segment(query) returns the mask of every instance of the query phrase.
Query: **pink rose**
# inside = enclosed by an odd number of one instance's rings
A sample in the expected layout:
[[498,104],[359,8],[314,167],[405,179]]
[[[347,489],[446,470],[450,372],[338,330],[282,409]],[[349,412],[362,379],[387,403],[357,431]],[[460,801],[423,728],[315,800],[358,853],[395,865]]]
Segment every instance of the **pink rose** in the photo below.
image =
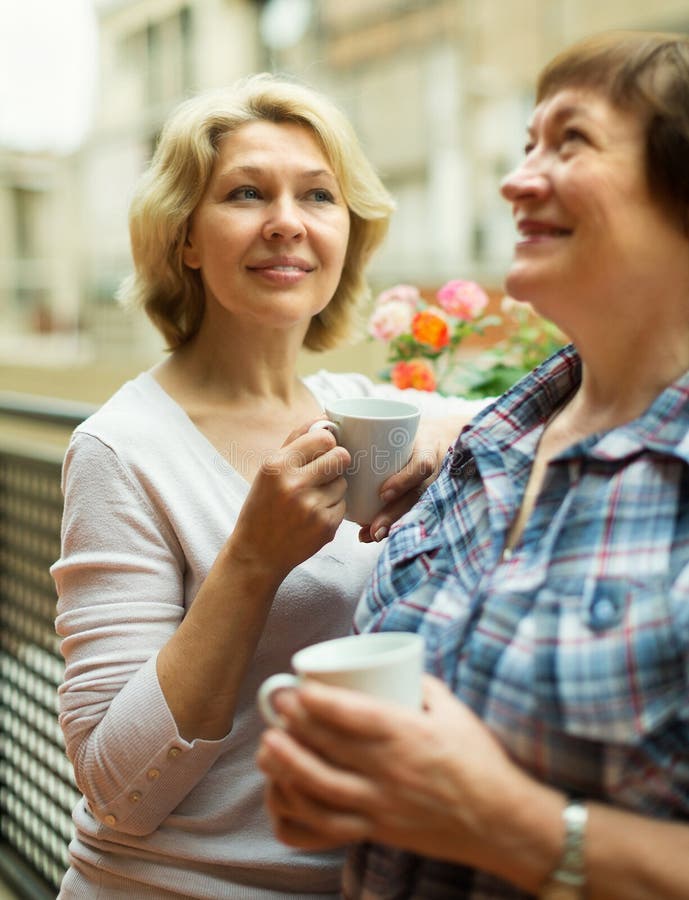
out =
[[391,300],[375,308],[369,320],[368,331],[376,339],[382,341],[389,341],[410,330],[414,311],[409,304],[400,300]]
[[377,297],[375,302],[377,307],[388,304],[392,302],[401,302],[407,304],[410,308],[415,309],[421,300],[421,296],[418,289],[414,286],[405,284],[399,284],[388,289],[380,293]]
[[436,296],[438,303],[446,312],[454,317],[464,321],[468,321],[480,315],[488,304],[488,297],[484,290],[475,282],[462,280],[451,280],[439,289]]

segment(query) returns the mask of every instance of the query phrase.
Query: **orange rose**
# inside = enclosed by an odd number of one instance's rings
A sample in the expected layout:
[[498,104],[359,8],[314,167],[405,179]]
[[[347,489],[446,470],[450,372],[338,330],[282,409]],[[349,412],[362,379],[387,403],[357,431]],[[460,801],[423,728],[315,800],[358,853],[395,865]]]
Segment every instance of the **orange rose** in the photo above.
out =
[[439,350],[448,345],[450,336],[448,324],[442,313],[430,309],[426,309],[415,314],[412,321],[412,334],[419,343],[429,346],[434,350]]
[[425,391],[435,391],[437,384],[435,374],[429,363],[420,359],[415,359],[408,361],[398,362],[391,371],[391,382],[399,389],[412,388]]

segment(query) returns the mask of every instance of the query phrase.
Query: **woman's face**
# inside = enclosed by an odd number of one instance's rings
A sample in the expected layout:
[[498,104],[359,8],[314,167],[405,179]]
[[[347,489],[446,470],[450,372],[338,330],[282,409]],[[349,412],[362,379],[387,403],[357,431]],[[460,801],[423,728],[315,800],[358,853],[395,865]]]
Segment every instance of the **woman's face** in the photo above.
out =
[[209,313],[227,312],[235,321],[279,329],[297,327],[305,331],[311,318],[326,306],[336,290],[344,262],[349,236],[349,213],[334,173],[312,133],[302,125],[253,121],[222,138],[209,184],[192,216],[184,254],[184,264],[201,272]]
[[649,289],[657,293],[659,274],[672,269],[672,256],[680,247],[687,256],[686,240],[672,218],[650,193],[645,170],[645,123],[632,112],[614,107],[602,94],[590,89],[566,88],[543,100],[534,110],[524,160],[503,182],[502,194],[512,205],[518,236],[514,256],[505,284],[510,295],[533,303],[537,309],[573,335],[580,309],[587,316],[587,301],[600,313],[614,309],[615,298],[622,300]]

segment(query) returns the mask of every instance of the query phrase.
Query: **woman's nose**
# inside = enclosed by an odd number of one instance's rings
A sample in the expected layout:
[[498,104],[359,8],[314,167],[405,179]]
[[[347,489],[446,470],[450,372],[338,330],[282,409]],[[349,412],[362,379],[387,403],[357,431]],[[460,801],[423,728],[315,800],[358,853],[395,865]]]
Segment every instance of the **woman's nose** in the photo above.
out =
[[269,213],[263,228],[263,237],[268,240],[295,240],[303,237],[306,231],[299,207],[294,201],[281,199],[276,201],[268,207]]
[[527,157],[511,172],[503,180],[500,187],[501,194],[507,201],[511,202],[528,197],[542,197],[549,191],[549,182],[542,165],[538,163],[532,158]]

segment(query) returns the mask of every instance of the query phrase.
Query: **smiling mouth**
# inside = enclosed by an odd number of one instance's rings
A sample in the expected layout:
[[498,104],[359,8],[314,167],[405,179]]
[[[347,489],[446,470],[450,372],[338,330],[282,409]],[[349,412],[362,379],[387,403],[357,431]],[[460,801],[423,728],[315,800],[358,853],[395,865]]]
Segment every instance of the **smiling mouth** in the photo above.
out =
[[270,272],[292,274],[308,274],[316,268],[304,258],[284,254],[286,255],[276,255],[257,260],[256,263],[247,267],[250,271],[263,272]]
[[275,271],[294,272],[309,272],[313,269],[305,267],[293,265],[271,265],[267,266],[255,267],[258,270],[267,269]]
[[275,261],[247,267],[248,272],[252,273],[266,282],[282,287],[296,286],[307,278],[316,268],[308,265],[305,261],[293,262],[281,262]]
[[525,239],[544,237],[565,237],[572,234],[572,230],[552,225],[529,222],[525,222],[518,225],[518,231],[520,236]]

